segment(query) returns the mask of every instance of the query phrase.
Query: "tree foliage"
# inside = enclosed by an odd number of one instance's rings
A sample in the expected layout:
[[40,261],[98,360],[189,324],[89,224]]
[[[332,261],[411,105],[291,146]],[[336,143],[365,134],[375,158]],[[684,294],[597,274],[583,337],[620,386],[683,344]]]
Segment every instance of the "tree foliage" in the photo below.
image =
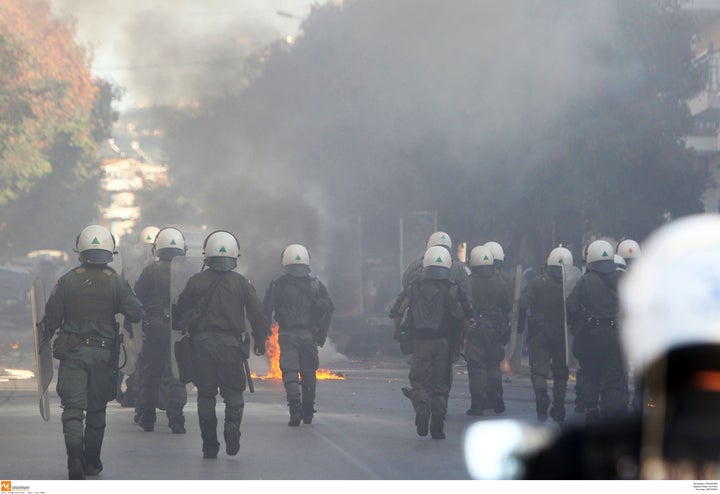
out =
[[34,247],[67,249],[68,229],[74,231],[88,221],[96,218],[99,176],[98,142],[107,137],[110,119],[116,118],[111,109],[112,99],[118,95],[108,83],[92,79],[90,72],[90,55],[75,40],[74,27],[70,20],[52,19],[48,2],[39,0],[5,0],[0,5],[0,198],[2,225],[0,232],[5,253],[20,253]]

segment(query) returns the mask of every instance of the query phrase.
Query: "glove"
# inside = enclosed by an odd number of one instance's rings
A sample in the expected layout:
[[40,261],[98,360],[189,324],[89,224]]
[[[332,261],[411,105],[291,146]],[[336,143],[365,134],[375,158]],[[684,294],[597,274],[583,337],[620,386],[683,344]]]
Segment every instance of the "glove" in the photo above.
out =
[[254,347],[254,353],[256,356],[260,356],[264,355],[266,351],[265,346],[265,342],[259,343],[260,342],[255,342]]

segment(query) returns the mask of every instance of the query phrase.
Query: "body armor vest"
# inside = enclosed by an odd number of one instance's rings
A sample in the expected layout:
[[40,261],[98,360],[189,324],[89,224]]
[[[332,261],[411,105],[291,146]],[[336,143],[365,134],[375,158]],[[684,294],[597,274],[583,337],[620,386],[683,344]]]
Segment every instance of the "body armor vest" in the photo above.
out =
[[446,311],[448,307],[447,301],[448,300],[450,284],[441,280],[421,279],[412,284],[410,290],[410,308],[412,315],[413,324],[416,329],[427,329],[435,331],[441,331]]
[[283,275],[276,281],[277,305],[275,309],[275,317],[280,327],[285,329],[302,328],[310,328],[312,321],[312,313],[314,304],[311,295],[311,279],[309,276],[305,277],[297,277],[290,275]]
[[102,321],[114,324],[118,294],[117,285],[117,274],[111,268],[91,269],[81,266],[72,271],[73,275],[68,293],[68,298],[65,303],[65,321],[91,320]]

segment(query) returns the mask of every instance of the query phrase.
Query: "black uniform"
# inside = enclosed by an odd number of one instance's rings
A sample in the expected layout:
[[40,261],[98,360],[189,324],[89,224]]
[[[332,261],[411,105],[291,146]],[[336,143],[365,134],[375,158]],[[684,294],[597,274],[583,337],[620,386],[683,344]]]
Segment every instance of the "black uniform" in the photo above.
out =
[[535,394],[537,416],[540,421],[547,420],[550,401],[548,393],[548,380],[551,370],[553,379],[552,406],[550,416],[557,421],[564,421],[565,413],[564,405],[569,374],[566,358],[565,313],[562,266],[550,266],[545,273],[531,281],[523,291],[520,304],[519,331],[523,330],[526,317],[529,311],[528,333],[531,380]]
[[411,320],[414,345],[409,376],[411,387],[409,395],[416,413],[415,423],[418,435],[423,436],[428,435],[428,429],[434,439],[444,439],[444,422],[447,411],[448,399],[451,383],[447,376],[451,373],[451,354],[449,341],[459,341],[463,336],[454,334],[457,329],[452,313],[460,306],[466,320],[471,320],[473,316],[470,301],[454,282],[448,279],[437,279],[422,277],[409,284],[405,291],[394,320],[397,332],[406,309]]
[[242,275],[233,271],[218,271],[207,269],[191,277],[179,297],[175,308],[174,329],[184,328],[194,308],[209,291],[213,282],[217,282],[207,301],[207,308],[201,329],[191,330],[192,349],[196,369],[194,383],[198,392],[198,414],[205,458],[216,458],[219,448],[217,433],[216,397],[219,392],[225,403],[224,436],[227,454],[236,455],[239,449],[239,430],[244,408],[243,393],[246,387],[246,375],[243,362],[249,357],[249,338],[245,326],[246,316],[250,323],[255,344],[264,344],[268,335],[268,327],[261,303],[252,284]]
[[[452,318],[447,322],[453,326],[449,332],[448,348],[451,364],[459,358],[460,350],[460,338],[463,332],[464,316],[462,308],[458,306],[453,308],[451,311]],[[458,287],[463,292],[465,297],[472,306],[472,288],[467,269],[465,264],[453,258],[450,270],[450,278]],[[405,270],[402,277],[402,287],[404,291],[413,281],[422,277],[423,269],[423,259],[419,258],[409,264]],[[448,372],[446,378],[448,382],[447,387],[448,396],[451,389],[453,378],[452,365],[448,367]],[[397,299],[391,314],[396,313],[403,296],[402,292]],[[403,392],[407,397],[410,397],[410,389],[404,387]]]
[[59,279],[46,304],[44,323],[47,330],[53,332],[59,327],[59,333],[53,344],[53,356],[60,360],[56,390],[61,400],[63,432],[68,456],[70,478],[82,478],[86,475],[97,475],[103,468],[100,456],[106,424],[106,407],[108,402],[115,399],[117,366],[119,329],[114,316],[120,313],[133,322],[139,322],[143,316],[141,304],[126,281],[107,265],[85,263],[68,272]]
[[279,363],[290,414],[289,426],[298,426],[301,420],[307,424],[312,423],[316,393],[316,372],[319,366],[318,346],[324,346],[334,305],[324,284],[318,279],[308,274],[300,276],[287,273],[271,282],[266,292],[263,302],[267,321],[272,321],[273,313],[278,325],[278,341],[280,349]]
[[507,284],[491,266],[483,267],[474,267],[470,277],[472,289],[472,304],[476,327],[468,332],[465,353],[465,359],[467,364],[471,405],[467,415],[482,415],[484,408],[492,408],[497,413],[501,413],[505,410],[500,363],[504,357],[504,345],[508,342],[510,334],[508,315],[512,306],[512,295]]
[[588,420],[595,420],[600,416],[607,416],[626,413],[628,404],[627,375],[618,333],[619,327],[617,319],[618,309],[617,283],[620,275],[619,270],[603,273],[593,270],[591,264],[588,270],[578,281],[567,300],[567,312],[570,329],[574,335],[573,350],[583,371],[583,402]]
[[[156,420],[156,409],[160,405],[165,409],[169,426],[173,433],[185,433],[183,409],[187,401],[187,391],[185,385],[172,375],[170,356],[170,268],[171,264],[169,260],[158,260],[144,269],[135,284],[135,292],[142,303],[145,311],[142,327],[143,335],[143,357],[140,361],[138,409],[139,409],[138,423],[145,431],[153,431]],[[157,403],[162,385],[163,391],[163,404]]]

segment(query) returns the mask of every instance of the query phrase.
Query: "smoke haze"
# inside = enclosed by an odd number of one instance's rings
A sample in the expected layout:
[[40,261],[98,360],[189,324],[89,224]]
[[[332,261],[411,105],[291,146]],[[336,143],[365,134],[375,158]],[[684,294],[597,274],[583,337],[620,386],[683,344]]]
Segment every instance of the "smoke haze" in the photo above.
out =
[[[293,44],[281,43],[284,33],[266,16],[255,16],[250,9],[256,2],[209,1],[198,7],[196,2],[125,2],[121,13],[114,1],[55,1],[76,14],[82,23],[104,7],[114,5],[118,23],[94,25],[87,37],[109,36],[117,64],[155,68],[129,71],[131,91],[150,104],[197,101],[197,108],[168,123],[167,155],[175,181],[173,192],[200,217],[174,218],[168,222],[212,224],[238,233],[246,267],[256,279],[267,280],[278,268],[282,247],[299,242],[309,247],[319,273],[342,266],[350,270],[367,269],[367,257],[389,265],[398,260],[398,216],[414,211],[439,211],[440,228],[470,245],[491,239],[506,243],[515,222],[507,220],[502,228],[492,221],[498,213],[524,215],[529,192],[533,191],[568,130],[562,125],[574,114],[593,111],[584,103],[599,94],[621,96],[649,79],[647,71],[631,56],[616,56],[622,50],[620,2],[600,0],[557,1],[507,0],[502,2],[406,0],[385,1],[359,0],[318,5],[305,20]],[[293,10],[297,2],[266,2],[265,11]],[[472,225],[459,213],[473,207]],[[293,11],[305,16],[311,9],[304,7]]]

